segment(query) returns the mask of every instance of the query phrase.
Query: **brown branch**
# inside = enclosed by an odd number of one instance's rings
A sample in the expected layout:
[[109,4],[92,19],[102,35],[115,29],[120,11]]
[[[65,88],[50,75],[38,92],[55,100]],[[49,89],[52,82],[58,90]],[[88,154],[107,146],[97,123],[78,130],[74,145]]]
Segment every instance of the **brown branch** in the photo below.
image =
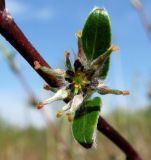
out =
[[[13,19],[9,18],[9,14],[4,10],[5,11],[0,11],[0,32],[10,43],[26,60],[34,69],[34,62],[37,61],[38,61],[41,65],[48,66],[48,65],[45,61],[39,54],[27,39],[16,24]],[[98,123],[98,130],[101,132],[115,144],[126,154],[127,160],[141,160],[141,158],[139,156],[129,143],[115,130],[101,117],[100,116]],[[48,75],[41,73],[43,72],[38,71],[38,73],[48,84],[52,86],[56,86],[56,87],[61,85],[56,79],[54,76],[48,77]]]
[[[34,67],[34,62],[37,61],[43,66],[45,66],[49,67],[49,66],[46,62],[40,55],[36,49],[35,49],[22,32],[16,24],[13,19],[8,12],[5,9],[0,11],[0,32],[13,47],[19,52],[32,67],[33,69]],[[55,77],[52,75],[49,76],[45,74],[45,73],[40,70],[36,70],[36,71],[50,86],[57,87],[61,85],[60,81],[57,81]]]
[[0,0],[0,10],[4,10],[5,8],[5,0]]
[[101,117],[99,117],[98,123],[97,127],[100,132],[102,133],[114,143],[125,153],[127,159],[125,160],[142,160],[139,156],[137,152],[134,149],[119,133],[109,124]]

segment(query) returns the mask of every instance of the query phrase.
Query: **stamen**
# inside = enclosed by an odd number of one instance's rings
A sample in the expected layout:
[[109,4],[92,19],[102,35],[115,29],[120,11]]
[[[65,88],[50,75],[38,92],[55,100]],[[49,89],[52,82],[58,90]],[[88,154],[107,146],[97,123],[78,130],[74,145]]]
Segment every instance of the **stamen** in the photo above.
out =
[[61,110],[57,112],[56,117],[59,118],[63,115],[65,111],[69,110],[71,106],[71,102],[70,102],[64,106]]
[[69,122],[72,122],[74,118],[74,114],[71,112],[70,112],[66,114]]
[[64,110],[61,110],[57,112],[56,117],[59,118],[64,114]]

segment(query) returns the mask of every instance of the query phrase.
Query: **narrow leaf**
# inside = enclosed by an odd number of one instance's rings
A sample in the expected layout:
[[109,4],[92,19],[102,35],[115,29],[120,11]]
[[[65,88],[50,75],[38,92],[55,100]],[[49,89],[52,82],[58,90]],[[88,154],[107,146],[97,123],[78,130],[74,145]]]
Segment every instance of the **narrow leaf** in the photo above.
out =
[[74,119],[72,126],[72,129],[73,135],[77,142],[81,144],[83,147],[87,148],[91,148],[95,139],[94,134],[97,127],[97,124],[99,116],[101,104],[101,99],[98,97],[97,97],[92,100],[87,100],[80,108],[76,113]]

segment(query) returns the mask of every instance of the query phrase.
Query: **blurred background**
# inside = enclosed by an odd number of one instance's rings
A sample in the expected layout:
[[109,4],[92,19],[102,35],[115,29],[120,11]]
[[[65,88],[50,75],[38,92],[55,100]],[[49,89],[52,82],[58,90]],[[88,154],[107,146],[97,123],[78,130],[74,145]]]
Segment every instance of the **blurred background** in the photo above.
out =
[[[101,113],[108,121],[111,124],[129,141],[140,154],[143,159],[147,160],[151,159],[151,24],[151,1],[145,0],[140,1],[136,0],[130,1],[131,0],[123,1],[117,0],[116,2],[103,0],[99,1],[95,0],[87,2],[86,0],[76,1],[63,0],[62,2],[53,0],[32,0],[28,1],[22,0],[6,0],[6,5],[9,11],[12,15],[17,23],[35,47],[53,68],[64,68],[64,50],[70,51],[73,59],[73,53],[77,51],[77,44],[75,36],[76,32],[82,29],[85,20],[91,10],[96,6],[102,7],[107,9],[110,15],[112,25],[113,39],[113,43],[120,47],[120,52],[116,53],[111,56],[111,61],[110,70],[106,82],[111,88],[124,89],[129,90],[131,95],[126,97],[111,95],[103,96],[103,105]],[[57,159],[62,160],[88,160],[92,159],[101,160],[124,160],[124,154],[113,144],[105,137],[99,133],[97,135],[96,146],[90,150],[86,150],[76,143],[72,136],[71,127],[66,118],[56,119],[55,115],[57,110],[63,105],[63,102],[51,104],[40,111],[35,108],[35,102],[49,97],[53,94],[43,90],[44,81],[34,72],[28,64],[5,40],[1,35],[0,37],[0,160],[53,160]]]

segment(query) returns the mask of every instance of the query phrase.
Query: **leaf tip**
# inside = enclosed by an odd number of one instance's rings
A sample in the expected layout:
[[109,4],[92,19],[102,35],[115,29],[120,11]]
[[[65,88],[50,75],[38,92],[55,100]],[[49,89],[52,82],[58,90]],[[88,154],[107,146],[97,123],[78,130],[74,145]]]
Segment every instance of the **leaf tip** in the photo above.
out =
[[85,148],[88,149],[92,148],[93,144],[93,141],[92,143],[88,143],[82,142],[83,143],[78,142]]
[[90,14],[93,13],[99,13],[109,16],[108,12],[105,8],[101,8],[97,6],[94,6],[94,7],[90,13]]

